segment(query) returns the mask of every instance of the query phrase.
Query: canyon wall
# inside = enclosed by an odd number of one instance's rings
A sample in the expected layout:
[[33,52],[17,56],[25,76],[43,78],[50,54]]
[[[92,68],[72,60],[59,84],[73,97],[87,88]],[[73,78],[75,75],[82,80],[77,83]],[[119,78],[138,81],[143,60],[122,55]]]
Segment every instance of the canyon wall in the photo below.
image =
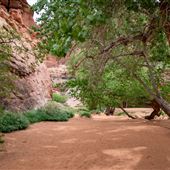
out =
[[13,80],[15,87],[12,93],[7,97],[0,101],[6,109],[16,111],[21,111],[38,108],[44,105],[51,97],[51,80],[46,66],[44,63],[40,63],[37,59],[37,54],[34,48],[37,43],[37,39],[35,38],[35,34],[31,34],[29,28],[36,25],[33,19],[33,13],[28,4],[25,0],[10,0],[10,4],[8,0],[0,0],[0,29],[8,32],[14,31],[20,38],[14,38],[11,43],[12,54],[9,60],[9,64],[14,78]]

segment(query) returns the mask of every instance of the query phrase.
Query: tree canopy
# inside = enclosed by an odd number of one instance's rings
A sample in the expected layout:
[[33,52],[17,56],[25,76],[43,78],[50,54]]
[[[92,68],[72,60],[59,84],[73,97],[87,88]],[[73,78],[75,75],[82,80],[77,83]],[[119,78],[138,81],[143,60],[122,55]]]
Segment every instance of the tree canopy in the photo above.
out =
[[[163,99],[163,94],[161,90],[162,84],[167,85],[162,75],[169,67],[170,61],[170,49],[169,44],[170,39],[169,35],[170,15],[170,2],[167,0],[115,0],[93,0],[89,1],[79,0],[39,0],[34,8],[37,12],[41,13],[41,18],[39,19],[41,36],[43,40],[40,44],[40,46],[49,52],[58,56],[65,56],[72,47],[76,46],[75,54],[78,58],[75,68],[81,67],[85,62],[94,64],[94,61],[98,61],[99,67],[96,65],[93,66],[102,77],[107,72],[107,68],[112,67],[114,68],[115,64],[122,68],[122,74],[124,73],[133,79],[133,81],[138,81],[149,95],[151,99],[155,99],[166,113],[170,115],[170,107],[166,100]],[[109,69],[111,73],[116,73],[114,69]],[[97,68],[101,68],[98,71]]]

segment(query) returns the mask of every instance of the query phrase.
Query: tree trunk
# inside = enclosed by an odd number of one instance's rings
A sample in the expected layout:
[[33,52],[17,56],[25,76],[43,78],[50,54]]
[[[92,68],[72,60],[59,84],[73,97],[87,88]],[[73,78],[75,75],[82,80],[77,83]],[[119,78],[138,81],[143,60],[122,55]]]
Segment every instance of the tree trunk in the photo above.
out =
[[160,105],[154,100],[152,100],[151,103],[151,105],[154,111],[148,116],[145,116],[145,119],[151,120],[155,118],[156,114],[158,116],[160,116]]
[[107,116],[112,115],[113,117],[115,109],[116,108],[111,107],[107,107],[105,113]]
[[155,101],[159,104],[162,110],[170,117],[170,104],[162,98],[155,97]]
[[123,108],[127,108],[128,107],[128,103],[125,101],[122,102]]
[[152,102],[151,104],[154,110],[150,115],[145,117],[145,119],[151,120],[155,118],[153,117],[157,116],[155,115],[160,116],[160,109],[162,109],[170,118],[170,104],[162,98],[155,97],[155,98]]
[[[165,29],[165,33],[166,33],[169,44],[170,46],[170,22],[169,18],[170,14],[170,1],[168,0],[166,1],[164,0],[159,1],[161,2],[160,5],[160,13],[162,17],[162,18],[166,19],[162,21],[164,21],[164,25],[163,25]],[[170,117],[170,104],[168,102],[161,98],[155,98],[155,99],[160,105],[162,110]]]

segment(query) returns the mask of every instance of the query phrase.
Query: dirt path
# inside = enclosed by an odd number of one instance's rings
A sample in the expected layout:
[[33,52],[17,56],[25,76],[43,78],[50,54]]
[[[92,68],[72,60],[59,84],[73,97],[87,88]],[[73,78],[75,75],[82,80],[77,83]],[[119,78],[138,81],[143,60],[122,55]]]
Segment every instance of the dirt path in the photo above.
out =
[[33,125],[26,130],[9,134],[6,135],[6,151],[0,153],[0,170],[170,170],[170,129],[168,128],[170,121],[159,121],[147,122],[144,120],[126,120],[115,118],[105,118],[97,117],[93,119],[81,119],[75,118],[66,123],[45,122]]

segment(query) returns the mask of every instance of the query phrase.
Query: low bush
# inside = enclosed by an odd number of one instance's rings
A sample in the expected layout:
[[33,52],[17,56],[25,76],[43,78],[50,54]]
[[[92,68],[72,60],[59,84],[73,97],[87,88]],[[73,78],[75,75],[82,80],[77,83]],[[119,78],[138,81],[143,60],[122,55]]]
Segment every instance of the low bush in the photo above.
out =
[[80,117],[84,117],[91,118],[91,113],[88,111],[82,111],[80,112],[79,113]]
[[43,121],[47,119],[47,115],[39,109],[37,110],[32,110],[24,113],[24,116],[28,118],[26,119],[28,119],[30,123],[35,123]]
[[46,114],[46,120],[43,121],[68,121],[69,119],[69,117],[65,111],[58,109],[48,109],[44,108],[44,109],[38,111],[41,112],[42,112]]
[[74,114],[73,110],[69,109],[68,107],[64,108],[57,108],[58,105],[53,106],[52,104],[50,105],[48,105],[40,109],[34,110],[29,111],[24,113],[18,113],[6,112],[0,113],[0,132],[10,132],[18,130],[26,129],[29,125],[30,123],[34,123],[44,121],[67,121],[74,116]]
[[70,118],[74,117],[74,113],[77,111],[64,104],[61,104],[54,101],[51,102],[49,102],[45,107],[45,109],[51,112],[56,111],[62,114],[67,114],[68,118]]
[[53,93],[52,96],[52,100],[60,103],[65,103],[67,101],[67,97],[65,96],[60,95],[56,93]]
[[67,121],[74,116],[74,114],[72,110],[58,108],[52,107],[51,108],[48,104],[46,107],[39,109],[31,111],[24,113],[24,114],[28,119],[31,122],[29,123],[34,123],[44,121]]
[[71,110],[65,110],[66,114],[67,114],[68,118],[73,118],[74,116],[74,112]]
[[101,110],[97,109],[95,110],[91,110],[91,114],[94,114],[99,115],[103,112]]
[[28,120],[23,114],[15,113],[7,112],[5,112],[1,114],[0,117],[0,132],[10,132],[18,130],[26,129],[29,125],[29,121]]
[[80,107],[76,109],[81,112],[82,111],[89,111],[89,109],[83,106]]

